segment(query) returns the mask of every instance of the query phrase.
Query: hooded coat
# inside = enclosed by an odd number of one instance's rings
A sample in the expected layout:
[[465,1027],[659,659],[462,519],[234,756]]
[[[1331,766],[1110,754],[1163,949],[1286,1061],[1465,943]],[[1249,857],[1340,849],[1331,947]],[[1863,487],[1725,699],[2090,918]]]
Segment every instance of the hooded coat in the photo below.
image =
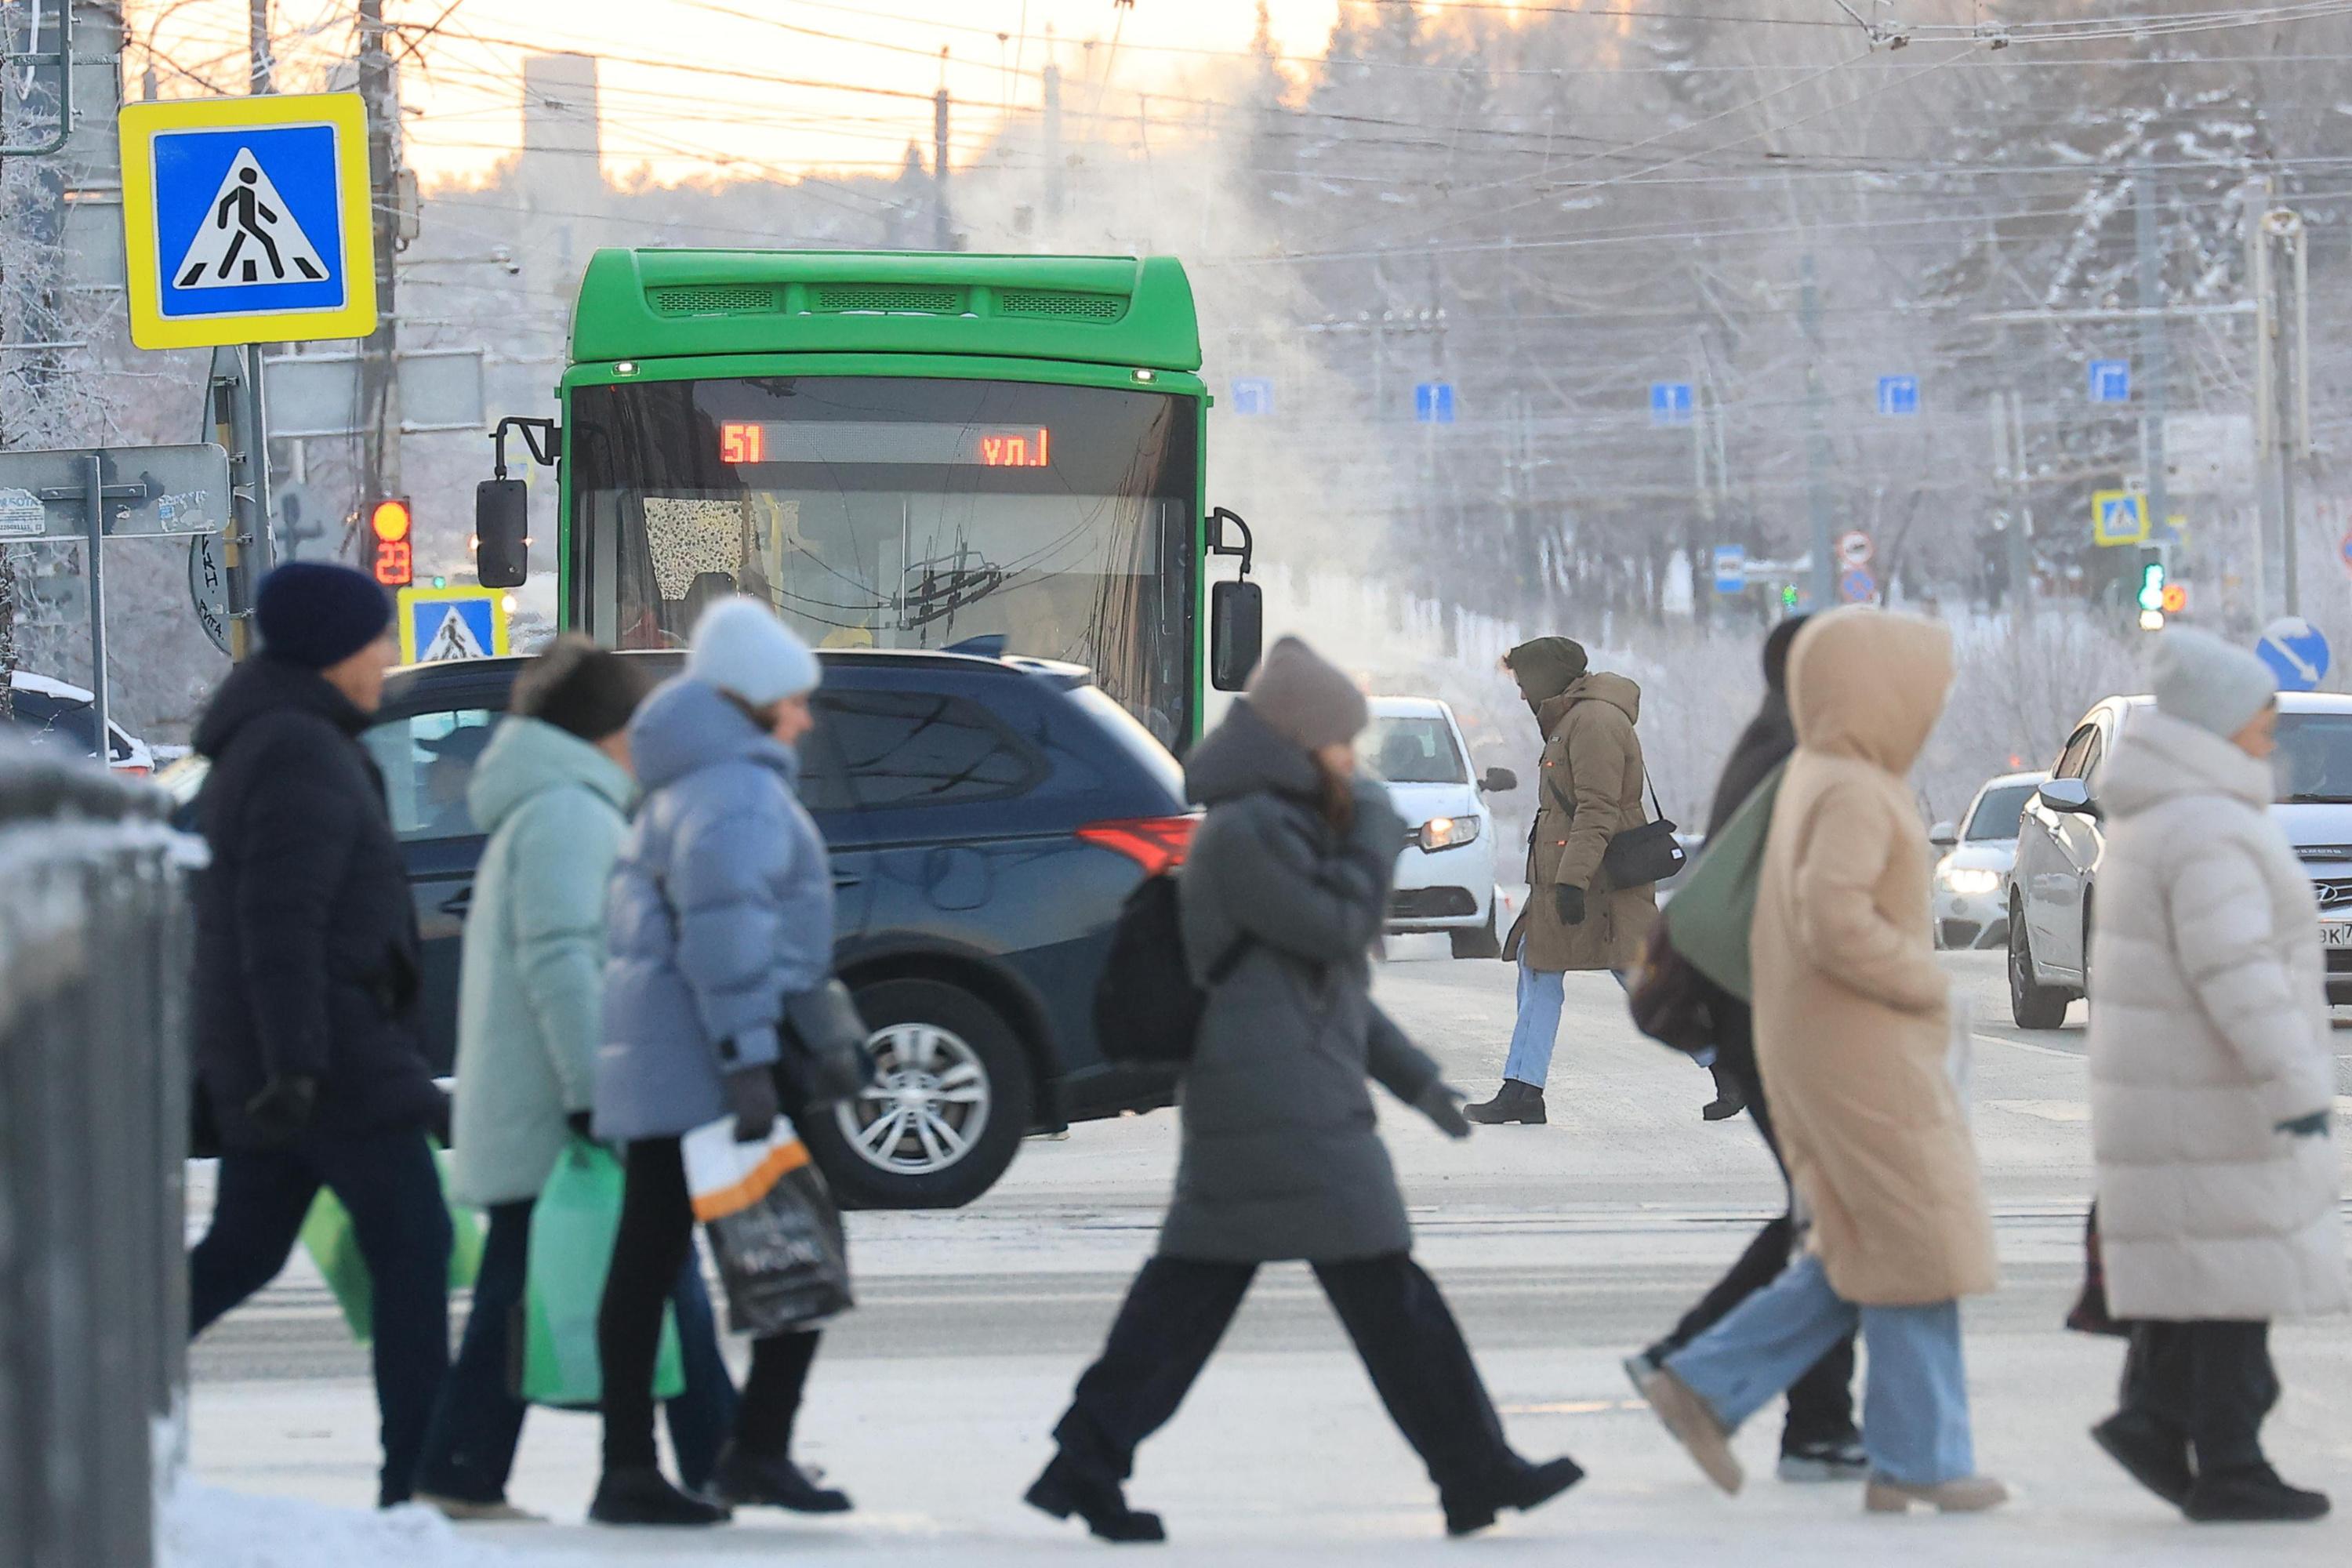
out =
[[451,1191],[459,1200],[481,1206],[533,1199],[544,1184],[569,1138],[567,1114],[593,1109],[594,1062],[601,1035],[605,889],[625,838],[634,784],[625,769],[592,743],[536,718],[510,717],[500,722],[474,771],[467,795],[473,821],[488,833],[464,931],[458,1015]]
[[1243,698],[1188,756],[1187,791],[1208,808],[1179,878],[1179,908],[1188,961],[1209,995],[1181,1090],[1181,1148],[1175,1195],[1160,1238],[1162,1255],[1205,1261],[1349,1260],[1408,1251],[1412,1235],[1367,1086],[1368,1074],[1410,1102],[1438,1079],[1438,1069],[1370,1000],[1368,950],[1382,930],[1391,876],[1404,827],[1378,784],[1357,783],[1352,826],[1341,835],[1319,809],[1320,778],[1309,753],[1269,727]]
[[195,750],[213,763],[194,808],[211,856],[194,888],[196,1050],[200,1081],[226,1149],[266,1147],[244,1107],[272,1075],[304,1075],[319,1080],[311,1132],[332,1137],[429,1124],[442,1103],[414,1025],[420,971],[415,905],[377,768],[358,738],[370,720],[315,670],[265,655],[232,669],[195,730]]
[[2270,768],[2209,731],[2158,711],[2137,714],[2105,768],[2099,801],[2111,824],[2100,868],[2099,917],[2094,931],[2089,1044],[2099,1224],[2110,1310],[2118,1319],[2260,1320],[2337,1313],[2352,1304],[2338,1213],[2340,1155],[2335,1139],[2276,1131],[2277,1123],[2331,1108],[2335,1066],[2316,911],[2308,877],[2268,809],[2275,788]]
[[609,885],[604,1020],[596,1067],[593,1126],[599,1139],[623,1142],[678,1136],[727,1114],[726,1074],[776,1063],[784,1002],[822,984],[830,972],[834,942],[834,895],[825,844],[795,795],[798,760],[718,689],[683,675],[664,683],[642,706],[630,727],[633,761],[646,796]]
[[[1538,773],[1537,810],[1526,868],[1530,897],[1504,953],[1541,973],[1636,968],[1657,912],[1654,885],[1615,888],[1601,866],[1611,840],[1619,831],[1645,823],[1643,758],[1635,728],[1640,704],[1640,687],[1624,677],[1598,671],[1579,677],[1559,696],[1540,704],[1537,716],[1547,740]],[[1585,889],[1585,920],[1573,927],[1560,921],[1550,889],[1560,884]]]
[[1952,1075],[1948,984],[1933,954],[1929,921],[1930,851],[1906,779],[1940,713],[1953,670],[1949,633],[1935,623],[1872,609],[1847,608],[1820,616],[1800,634],[1791,653],[1788,690],[1797,742],[1774,806],[1750,942],[1758,1058],[1790,1178],[1811,1215],[1810,1240],[1839,1297],[1862,1306],[1927,1305],[1992,1289],[1997,1271],[1990,1224],[1972,1139]]

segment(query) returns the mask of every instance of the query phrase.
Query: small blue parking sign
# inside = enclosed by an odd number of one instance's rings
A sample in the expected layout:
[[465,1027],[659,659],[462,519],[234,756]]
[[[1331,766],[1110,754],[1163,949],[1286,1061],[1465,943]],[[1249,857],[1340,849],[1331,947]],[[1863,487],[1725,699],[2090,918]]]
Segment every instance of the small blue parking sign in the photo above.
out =
[[1920,393],[1918,377],[1910,375],[1888,375],[1880,377],[1878,384],[1878,412],[1882,416],[1906,417],[1917,416],[1920,408]]
[[2131,365],[2126,360],[2098,360],[2091,363],[2088,368],[2090,400],[2099,404],[2126,404],[2131,400]]
[[1659,426],[1688,426],[1694,420],[1694,388],[1691,383],[1656,383],[1652,384],[1650,398],[1651,424]]
[[2297,616],[2279,618],[2264,627],[2255,651],[2272,669],[2282,691],[2314,691],[2331,666],[2331,651],[2324,635],[2308,621]]
[[1230,384],[1234,412],[1240,416],[1270,416],[1274,411],[1275,389],[1273,379],[1265,377],[1237,377]]
[[1423,383],[1415,386],[1415,416],[1417,423],[1451,425],[1455,422],[1454,386],[1449,383]]

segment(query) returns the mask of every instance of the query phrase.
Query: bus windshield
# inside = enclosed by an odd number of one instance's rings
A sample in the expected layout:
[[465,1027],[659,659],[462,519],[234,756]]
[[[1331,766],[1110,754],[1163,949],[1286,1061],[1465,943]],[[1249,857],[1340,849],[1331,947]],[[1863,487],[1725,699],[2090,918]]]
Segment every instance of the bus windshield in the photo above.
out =
[[568,419],[574,606],[601,642],[624,647],[680,647],[710,598],[735,592],[761,597],[814,645],[832,647],[940,648],[978,636],[1003,635],[1006,652],[1080,662],[1167,745],[1187,736],[1192,696],[1197,461],[1193,412],[1180,397],[1151,392],[1002,381],[872,376],[778,376],[580,387],[572,394]]

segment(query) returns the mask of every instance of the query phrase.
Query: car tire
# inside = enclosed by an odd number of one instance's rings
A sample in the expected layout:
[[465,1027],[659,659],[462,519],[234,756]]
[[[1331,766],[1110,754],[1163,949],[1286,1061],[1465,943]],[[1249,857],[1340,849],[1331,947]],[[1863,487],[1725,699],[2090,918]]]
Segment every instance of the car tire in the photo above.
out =
[[[890,978],[858,986],[854,996],[870,1034],[880,1081],[866,1095],[806,1118],[801,1131],[844,1207],[903,1209],[962,1207],[988,1191],[1007,1169],[1030,1125],[1034,1097],[1030,1061],[1015,1032],[996,1009],[961,986],[927,978]],[[896,1129],[881,1126],[896,1116]]]
[[1496,917],[1491,908],[1488,920],[1484,928],[1454,930],[1449,932],[1453,959],[1492,960],[1500,957],[1500,940],[1496,929]]
[[2063,1027],[2070,998],[2066,991],[2041,984],[2035,976],[2030,940],[2021,905],[2011,904],[2008,946],[2008,967],[2012,1018],[2017,1027],[2032,1030],[2054,1030]]

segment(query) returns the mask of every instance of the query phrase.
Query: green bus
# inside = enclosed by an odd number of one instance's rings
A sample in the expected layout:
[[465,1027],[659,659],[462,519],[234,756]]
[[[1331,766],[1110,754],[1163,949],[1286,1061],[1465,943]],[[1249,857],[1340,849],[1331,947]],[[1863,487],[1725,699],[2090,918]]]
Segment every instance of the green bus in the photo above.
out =
[[942,649],[959,645],[1081,664],[1172,749],[1200,734],[1205,684],[1236,687],[1257,658],[1259,603],[1255,583],[1207,583],[1210,553],[1249,554],[1247,525],[1203,504],[1207,395],[1192,287],[1177,259],[825,251],[606,249],[593,255],[580,289],[558,422],[502,421],[498,475],[478,496],[478,566],[485,586],[515,586],[525,571],[521,483],[506,478],[504,436],[519,425],[541,462],[561,454],[561,623],[623,649],[680,646],[705,604],[727,593],[759,596],[818,647]]

